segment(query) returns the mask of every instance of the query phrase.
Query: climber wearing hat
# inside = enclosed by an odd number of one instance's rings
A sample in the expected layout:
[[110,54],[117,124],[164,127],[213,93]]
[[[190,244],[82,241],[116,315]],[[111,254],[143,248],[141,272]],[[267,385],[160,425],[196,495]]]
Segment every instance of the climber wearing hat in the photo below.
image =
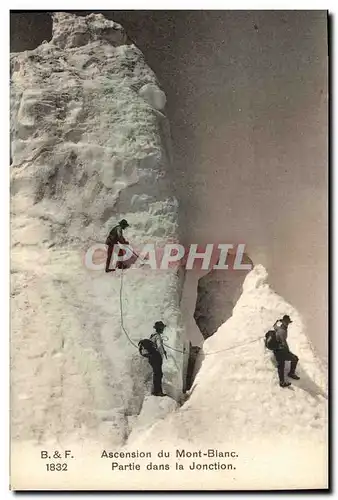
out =
[[163,359],[163,354],[167,359],[166,351],[164,350],[163,343],[161,336],[166,326],[162,321],[157,321],[154,325],[155,331],[150,337],[150,339],[145,339],[141,340],[138,344],[139,351],[142,356],[147,358],[149,363],[153,370],[153,384],[152,395],[157,396],[165,396],[162,390],[162,381],[163,373],[162,369]]
[[290,361],[291,363],[290,370],[287,376],[295,380],[299,380],[300,377],[295,373],[298,361],[298,357],[290,351],[287,341],[288,330],[288,326],[293,322],[288,315],[284,315],[283,318],[276,321],[273,327],[276,333],[276,339],[279,347],[273,350],[276,360],[278,364],[278,371],[280,386],[283,387],[287,387],[291,385],[290,382],[285,382],[284,377],[285,362]]
[[[106,241],[106,245],[108,246],[106,263],[105,272],[111,272],[116,270],[109,268],[112,255],[114,248],[114,246],[120,243],[121,244],[129,245],[129,242],[124,238],[123,234],[123,230],[130,226],[125,219],[122,219],[110,232],[108,236]],[[117,267],[121,269],[127,267],[122,262],[118,262]],[[122,256],[123,252],[122,249],[119,249],[118,256]]]
[[152,335],[151,333],[150,339],[156,346],[162,357],[165,356],[167,360],[167,354],[164,348],[163,341],[162,337],[161,336],[163,333],[165,327],[166,329],[166,325],[161,321],[156,321],[153,327],[155,331]]

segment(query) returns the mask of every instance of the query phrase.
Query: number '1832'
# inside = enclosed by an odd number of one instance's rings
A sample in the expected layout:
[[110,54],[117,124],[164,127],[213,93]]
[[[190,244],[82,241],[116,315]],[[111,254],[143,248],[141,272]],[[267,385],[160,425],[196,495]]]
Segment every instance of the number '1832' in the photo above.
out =
[[67,463],[47,463],[46,466],[47,471],[67,471]]

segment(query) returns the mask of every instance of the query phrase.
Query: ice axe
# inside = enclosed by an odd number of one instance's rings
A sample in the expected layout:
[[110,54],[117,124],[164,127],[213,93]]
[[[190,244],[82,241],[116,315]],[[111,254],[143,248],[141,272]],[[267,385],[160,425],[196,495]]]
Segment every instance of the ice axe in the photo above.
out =
[[146,263],[146,259],[143,259],[140,255],[135,252],[134,251],[131,247],[131,246],[128,245],[128,247],[131,251],[134,256],[138,259],[140,259],[142,263],[141,265],[144,265]]

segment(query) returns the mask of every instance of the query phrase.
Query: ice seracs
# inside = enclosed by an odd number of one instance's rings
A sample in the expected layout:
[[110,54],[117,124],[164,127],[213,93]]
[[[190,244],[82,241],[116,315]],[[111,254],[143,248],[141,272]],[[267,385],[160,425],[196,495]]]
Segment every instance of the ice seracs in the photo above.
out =
[[147,65],[141,52],[127,37],[121,26],[99,14],[80,16],[59,12],[53,15],[53,38],[34,50],[11,54],[11,146],[12,312],[12,436],[14,440],[68,439],[103,441],[117,446],[125,442],[151,390],[151,370],[125,335],[121,325],[121,299],[124,326],[134,343],[150,335],[154,321],[160,317],[167,325],[167,344],[174,348],[163,365],[165,390],[174,400],[179,399],[183,385],[183,348],[185,341],[179,310],[179,300],[182,281],[177,270],[147,272],[140,267],[124,274],[121,292],[121,272],[112,273],[96,272],[86,265],[86,252],[95,244],[104,245],[110,229],[124,217],[130,223],[126,236],[136,246],[151,241],[160,245],[169,240],[177,241],[177,204],[171,189],[171,146],[167,120],[163,112],[165,97],[153,72]]

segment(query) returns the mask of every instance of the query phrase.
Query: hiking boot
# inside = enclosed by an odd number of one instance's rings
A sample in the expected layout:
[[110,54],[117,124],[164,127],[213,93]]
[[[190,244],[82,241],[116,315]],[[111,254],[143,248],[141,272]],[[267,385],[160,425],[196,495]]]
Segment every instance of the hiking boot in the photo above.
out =
[[105,271],[106,273],[113,272],[116,270],[114,269],[106,269]]
[[279,386],[280,384],[280,387],[286,388],[284,387],[288,387],[292,384],[289,382],[280,382]]
[[159,396],[161,397],[166,396],[166,394],[162,392],[157,392],[157,393],[155,392],[150,393],[155,396]]
[[289,372],[288,377],[293,379],[295,380],[299,380],[300,378],[299,376],[294,373],[290,373]]

